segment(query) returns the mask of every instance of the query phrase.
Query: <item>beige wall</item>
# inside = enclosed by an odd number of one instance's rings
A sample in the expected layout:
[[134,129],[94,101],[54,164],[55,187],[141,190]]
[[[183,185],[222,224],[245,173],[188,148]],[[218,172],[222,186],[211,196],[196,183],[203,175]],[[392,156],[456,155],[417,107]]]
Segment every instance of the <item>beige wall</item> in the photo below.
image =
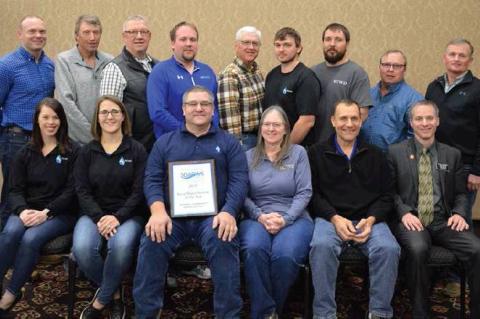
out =
[[[152,39],[150,53],[157,58],[164,59],[170,56],[168,32],[173,25],[182,20],[188,20],[197,24],[200,32],[200,50],[198,58],[211,65],[218,73],[232,58],[234,32],[243,25],[254,25],[263,32],[263,45],[259,59],[263,71],[267,72],[276,64],[271,45],[274,32],[284,26],[292,26],[300,32],[303,38],[304,49],[301,59],[308,65],[319,63],[323,58],[320,42],[321,32],[328,23],[335,21],[343,23],[350,29],[352,37],[349,51],[351,58],[363,66],[369,74],[372,83],[378,81],[377,68],[379,56],[387,49],[398,48],[404,50],[408,58],[407,80],[423,94],[430,81],[443,71],[441,54],[447,41],[455,37],[466,37],[480,52],[480,0],[474,0],[390,0],[302,0],[298,1],[274,0],[139,0],[133,1],[123,0],[0,0],[1,16],[0,39],[0,56],[13,49],[17,44],[15,29],[22,16],[31,14],[43,16],[48,25],[48,43],[45,51],[52,57],[74,45],[73,32],[75,17],[85,13],[97,14],[101,19],[104,27],[101,49],[116,55],[122,47],[120,33],[123,20],[130,14],[143,14],[151,19]],[[480,63],[473,61],[472,70],[480,75]]]
[[[170,56],[168,32],[173,25],[182,20],[188,20],[197,24],[200,32],[200,45],[199,58],[212,66],[218,73],[233,57],[233,40],[235,31],[241,26],[249,24],[256,26],[263,32],[264,42],[259,59],[262,69],[266,72],[276,64],[271,44],[274,32],[284,26],[291,26],[297,29],[303,37],[304,48],[302,59],[308,65],[313,65],[323,60],[320,42],[321,32],[328,23],[336,21],[346,24],[351,32],[350,56],[368,71],[372,83],[378,81],[377,63],[382,51],[398,47],[406,52],[409,62],[407,78],[422,94],[433,78],[442,72],[441,52],[449,39],[460,36],[470,39],[480,52],[480,0],[425,0],[421,1],[407,0],[303,0],[299,1],[271,0],[138,0],[133,1],[123,0],[0,0],[2,15],[0,33],[0,56],[16,47],[15,28],[20,18],[28,13],[42,16],[48,24],[48,43],[45,51],[52,57],[74,45],[73,32],[75,18],[84,12],[99,15],[104,26],[104,31],[101,49],[116,55],[122,47],[120,33],[123,20],[130,14],[141,14],[149,17],[153,34],[150,53],[161,60]],[[472,70],[480,75],[480,63],[473,62]]]

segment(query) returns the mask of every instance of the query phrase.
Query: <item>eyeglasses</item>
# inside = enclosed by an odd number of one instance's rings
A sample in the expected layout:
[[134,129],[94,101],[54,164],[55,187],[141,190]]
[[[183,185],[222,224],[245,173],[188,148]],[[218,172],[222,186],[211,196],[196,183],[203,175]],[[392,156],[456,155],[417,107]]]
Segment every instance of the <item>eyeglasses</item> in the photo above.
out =
[[209,107],[213,105],[213,103],[208,101],[188,101],[184,103],[184,104],[189,107],[197,107],[195,106],[200,105],[201,108],[205,108]]
[[248,47],[258,48],[260,45],[260,43],[256,41],[240,40],[240,42],[243,46]]
[[115,117],[121,114],[122,113],[121,110],[117,109],[113,109],[109,111],[107,110],[102,110],[98,112],[99,115],[105,117],[106,117],[110,114],[113,117]]
[[261,125],[266,128],[280,129],[283,125],[283,123],[277,122],[265,122]]
[[407,65],[405,64],[400,64],[384,63],[380,63],[380,65],[383,69],[387,69],[388,70],[392,68],[394,70],[399,70],[405,67]]
[[124,33],[128,34],[128,35],[133,37],[138,35],[139,33],[142,36],[146,36],[150,34],[150,31],[148,30],[125,30]]

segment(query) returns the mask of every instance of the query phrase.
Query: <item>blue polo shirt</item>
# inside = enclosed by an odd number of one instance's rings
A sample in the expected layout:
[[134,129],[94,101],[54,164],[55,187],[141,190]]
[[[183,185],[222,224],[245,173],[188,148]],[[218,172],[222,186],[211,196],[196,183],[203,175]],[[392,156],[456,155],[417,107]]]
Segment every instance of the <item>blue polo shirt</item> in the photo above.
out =
[[398,143],[414,135],[409,124],[409,110],[412,105],[418,101],[422,100],[423,96],[404,81],[399,82],[399,83],[389,86],[389,92],[383,97],[380,92],[380,82],[375,86],[370,89],[370,93],[374,107],[370,108],[367,120],[363,123],[361,131],[364,139],[367,143],[375,145],[380,148],[386,153],[389,145]]
[[37,63],[32,55],[22,47],[19,48],[0,58],[0,107],[2,110],[2,119],[1,126],[5,127],[15,125],[30,131],[32,130],[32,123],[35,107],[44,97],[53,97],[55,85],[54,78],[54,64],[42,51],[42,53]]
[[217,206],[219,211],[224,211],[236,216],[243,204],[248,190],[248,170],[246,156],[236,138],[232,135],[212,125],[207,134],[197,137],[189,132],[184,125],[181,129],[164,134],[156,141],[149,156],[145,172],[144,185],[144,192],[149,206],[156,201],[163,202],[169,210],[168,161],[214,160],[217,196]]
[[164,133],[176,130],[182,127],[184,120],[182,108],[182,99],[183,93],[193,86],[198,85],[203,86],[211,91],[214,97],[214,104],[215,110],[213,120],[214,125],[218,127],[218,105],[216,96],[217,90],[217,83],[216,76],[212,69],[207,65],[195,60],[193,73],[191,75],[185,68],[185,67],[172,56],[170,59],[157,63],[153,69],[148,79],[147,86],[147,103],[150,117],[153,123],[156,138],[159,138]]

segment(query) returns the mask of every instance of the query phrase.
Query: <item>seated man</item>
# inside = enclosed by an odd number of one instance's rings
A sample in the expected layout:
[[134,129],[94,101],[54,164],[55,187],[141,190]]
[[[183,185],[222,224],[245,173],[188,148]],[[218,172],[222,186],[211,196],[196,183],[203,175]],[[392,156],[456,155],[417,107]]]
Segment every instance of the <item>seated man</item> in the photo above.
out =
[[309,153],[313,191],[311,213],[315,219],[315,227],[311,244],[310,261],[315,294],[313,304],[314,318],[336,318],[335,286],[339,261],[338,257],[344,248],[350,245],[356,245],[369,259],[370,295],[368,318],[393,318],[391,302],[397,276],[398,261],[400,256],[400,248],[384,220],[393,208],[393,186],[387,161],[382,151],[357,139],[361,125],[360,105],[351,100],[340,100],[335,104],[331,121],[336,132],[327,140],[310,148]]
[[[214,110],[212,93],[203,87],[195,86],[186,91],[183,96],[183,111],[185,122],[183,128],[162,135],[154,145],[147,163],[144,182],[144,192],[151,211],[151,215],[141,239],[133,292],[137,319],[158,318],[163,305],[165,280],[169,261],[178,247],[192,239],[201,247],[211,269],[214,288],[214,310],[216,318],[239,318],[242,305],[240,290],[239,242],[236,236],[237,232],[236,217],[245,200],[248,188],[248,170],[246,158],[240,144],[235,137],[216,127],[211,122]],[[212,178],[215,178],[212,188],[216,188],[216,204],[219,211],[213,216],[171,218],[174,203],[170,202],[169,189],[174,182],[168,168],[169,163],[179,161],[198,161],[201,160],[214,160]],[[209,185],[201,185],[201,194]],[[184,176],[188,179],[194,176],[186,172]],[[195,171],[195,175],[203,175],[203,171]]]
[[439,111],[434,102],[425,100],[416,103],[410,110],[410,124],[414,133],[414,138],[392,146],[389,150],[390,163],[396,180],[395,209],[399,220],[395,227],[394,232],[399,242],[406,251],[406,274],[413,310],[412,318],[430,318],[429,295],[430,279],[426,264],[431,244],[442,246],[450,250],[467,266],[470,288],[470,304],[471,318],[480,318],[480,239],[471,231],[465,219],[467,202],[466,193],[466,178],[461,160],[461,153],[457,149],[435,141],[435,133],[439,123]]

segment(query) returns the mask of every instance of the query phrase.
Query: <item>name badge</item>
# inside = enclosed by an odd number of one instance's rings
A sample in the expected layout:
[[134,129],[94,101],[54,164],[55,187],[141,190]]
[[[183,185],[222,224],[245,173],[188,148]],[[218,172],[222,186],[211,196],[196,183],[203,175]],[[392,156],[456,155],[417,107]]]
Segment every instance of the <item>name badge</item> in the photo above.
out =
[[437,163],[436,165],[438,170],[443,171],[449,172],[448,171],[448,164],[444,163]]

